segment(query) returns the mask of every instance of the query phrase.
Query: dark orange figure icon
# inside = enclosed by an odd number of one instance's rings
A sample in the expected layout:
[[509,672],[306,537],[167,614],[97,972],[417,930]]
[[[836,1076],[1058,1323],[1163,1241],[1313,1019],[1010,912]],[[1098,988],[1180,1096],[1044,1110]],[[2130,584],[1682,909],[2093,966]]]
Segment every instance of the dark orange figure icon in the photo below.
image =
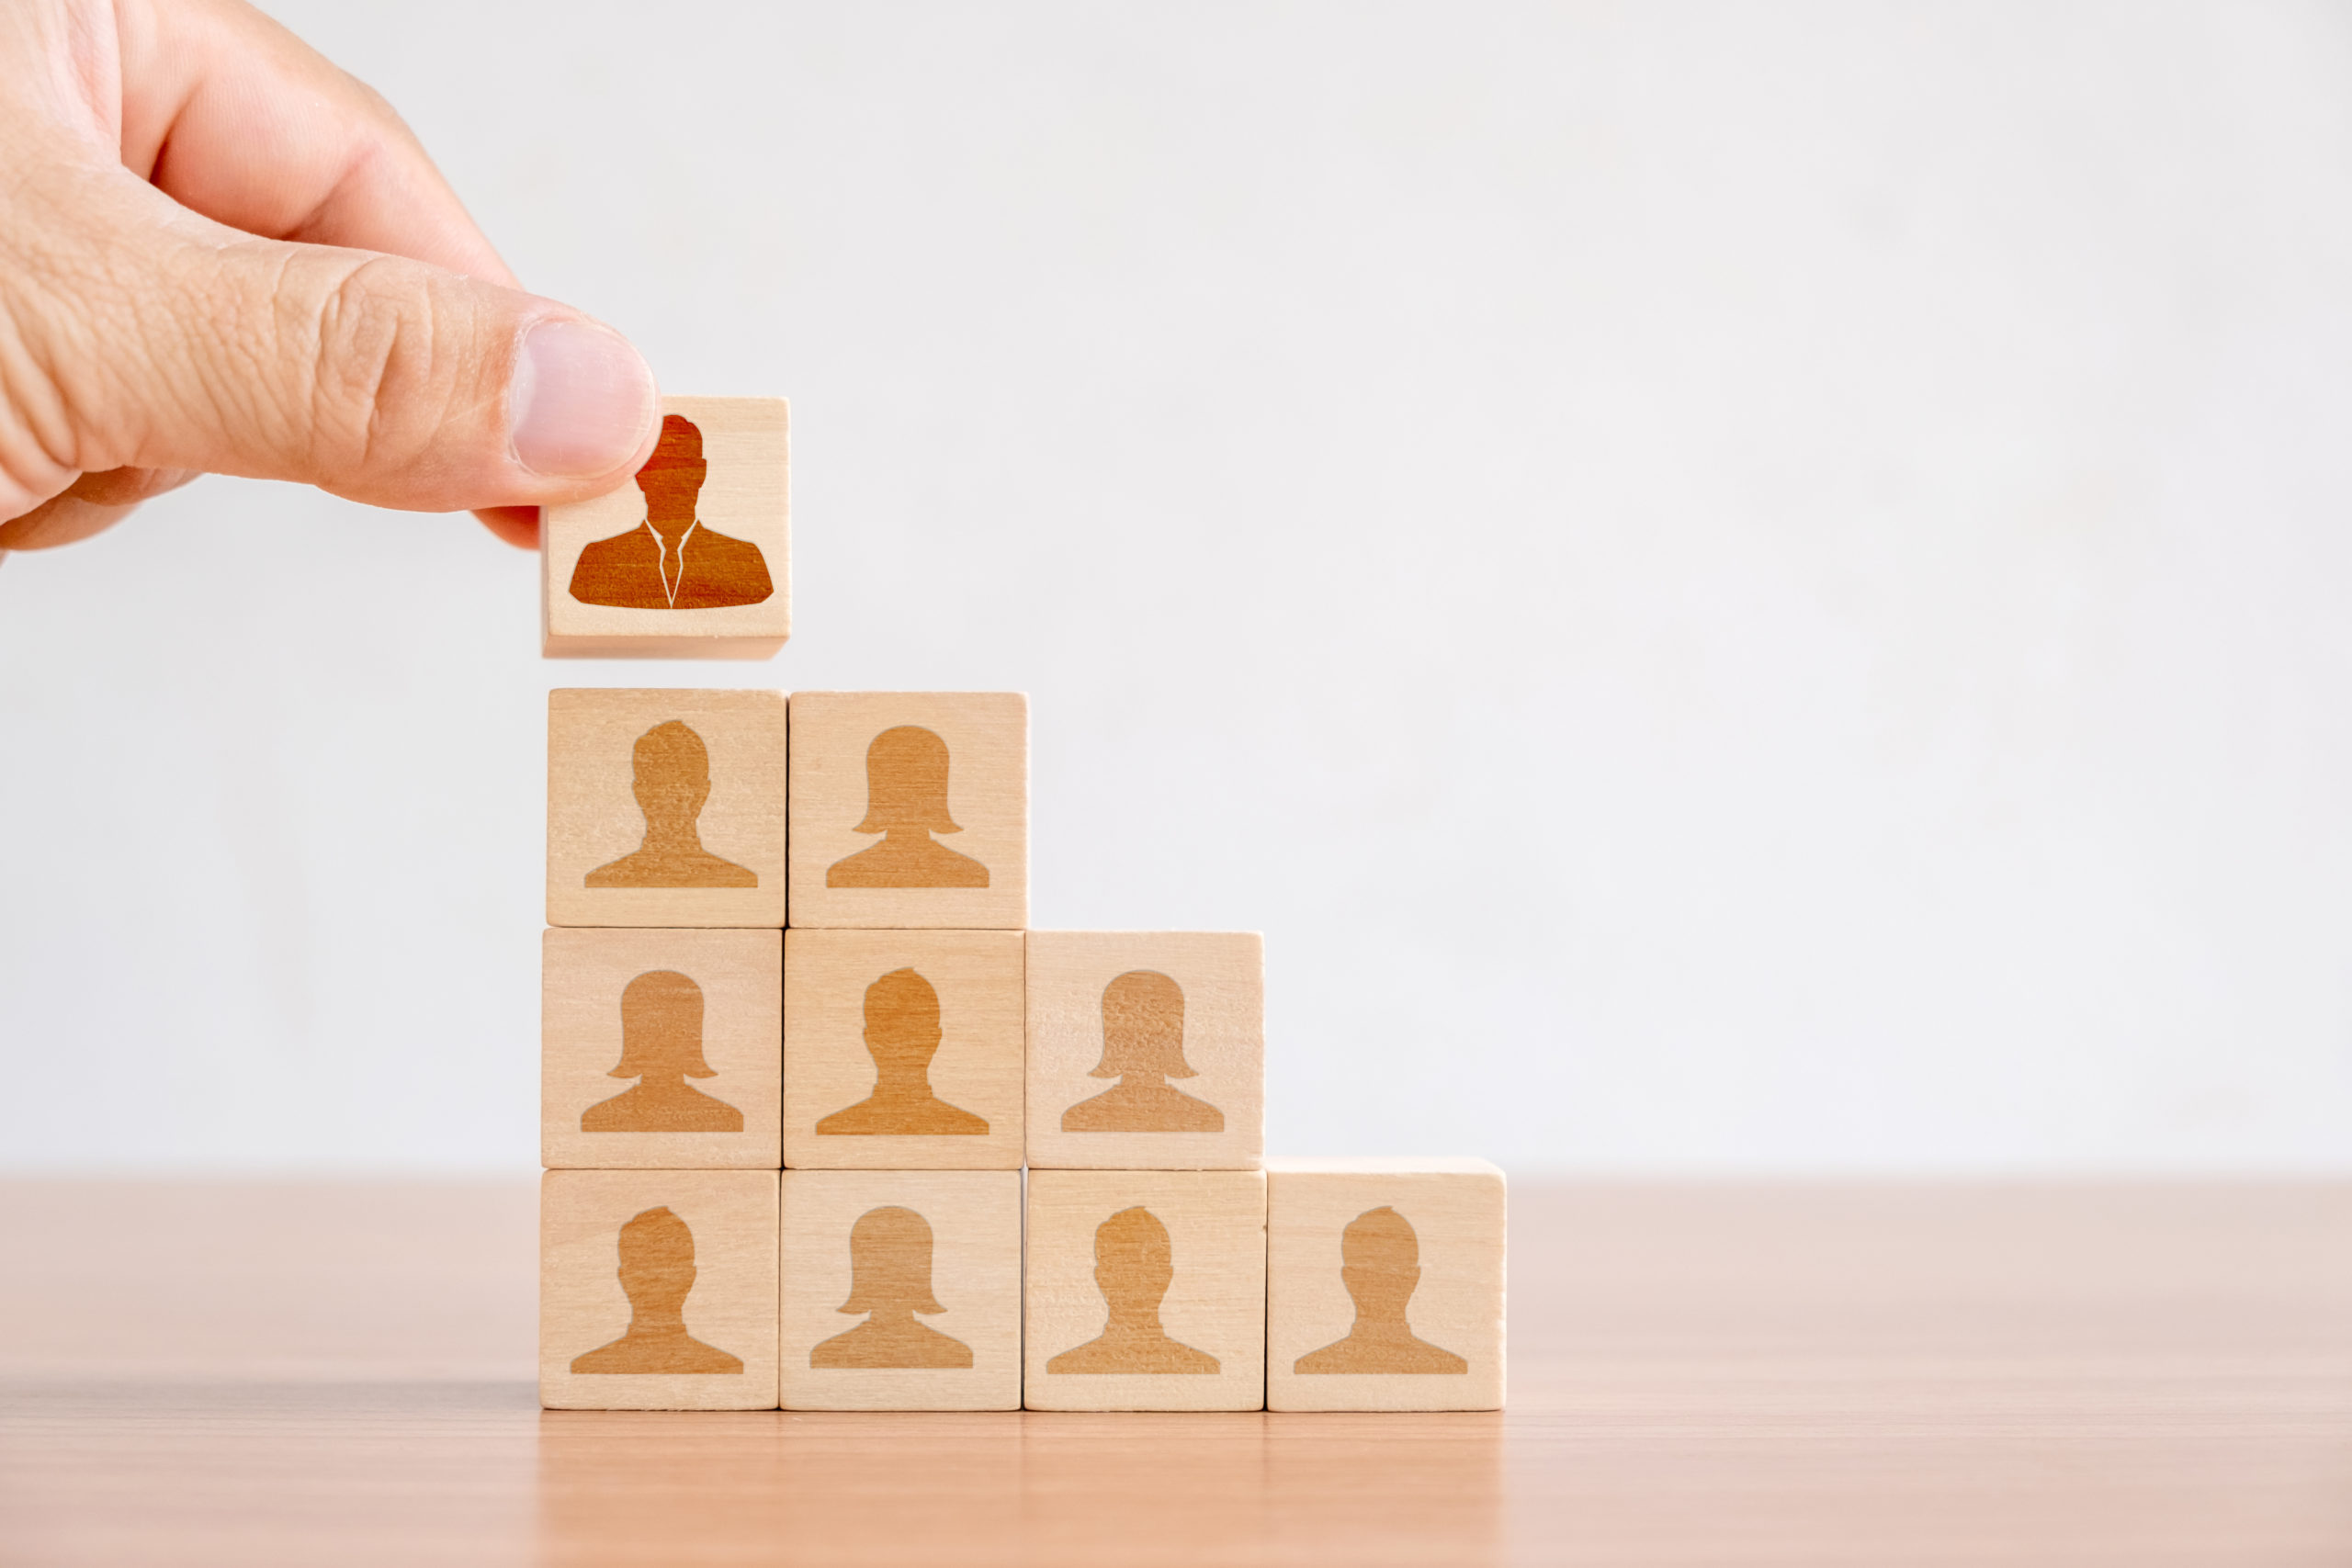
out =
[[931,729],[904,725],[884,731],[870,743],[866,758],[868,808],[855,832],[886,834],[882,841],[831,864],[827,872],[827,886],[855,888],[938,888],[989,886],[989,874],[983,863],[938,844],[931,835],[962,831],[948,812],[949,749]]
[[1064,1132],[1220,1132],[1225,1127],[1222,1112],[1215,1106],[1171,1088],[1165,1079],[1197,1076],[1183,1056],[1184,997],[1181,987],[1170,977],[1154,971],[1129,971],[1112,979],[1102,998],[1104,1052],[1090,1077],[1120,1078],[1112,1089],[1066,1109],[1060,1123]]
[[938,996],[930,983],[910,967],[884,974],[865,994],[865,1042],[876,1067],[876,1087],[866,1100],[819,1120],[815,1131],[820,1134],[987,1134],[989,1124],[984,1118],[938,1100],[928,1080],[928,1067],[943,1039]]
[[706,887],[757,887],[757,873],[705,851],[699,839],[697,822],[711,790],[708,752],[698,733],[674,719],[657,726],[638,739],[633,750],[633,791],[647,823],[640,849],[588,873],[583,883],[589,888]]
[[1419,1339],[1409,1328],[1406,1308],[1419,1281],[1417,1235],[1410,1223],[1390,1207],[1383,1206],[1361,1214],[1344,1228],[1341,1238],[1342,1280],[1355,1305],[1356,1318],[1348,1337],[1299,1358],[1294,1365],[1296,1374],[1384,1373],[1464,1374],[1469,1371],[1465,1358]]
[[775,592],[763,555],[756,544],[719,534],[700,523],[696,502],[707,471],[699,428],[681,415],[665,415],[655,450],[635,477],[648,509],[645,522],[625,534],[589,543],[581,552],[569,586],[571,596],[582,604],[627,608],[688,610],[759,604]]
[[693,1337],[685,1329],[682,1309],[696,1278],[692,1230],[666,1206],[642,1212],[621,1226],[618,1234],[619,1280],[632,1307],[632,1320],[623,1337],[573,1359],[570,1370],[579,1374],[733,1374],[744,1371],[741,1359]]
[[838,1310],[844,1314],[870,1314],[866,1323],[818,1344],[810,1352],[809,1366],[827,1369],[969,1369],[974,1363],[969,1346],[916,1321],[913,1314],[944,1313],[932,1290],[933,1231],[922,1215],[902,1207],[886,1206],[868,1211],[854,1223],[850,1238],[853,1279],[849,1300]]
[[1095,1238],[1095,1278],[1109,1310],[1105,1331],[1095,1339],[1050,1359],[1047,1371],[1056,1374],[1165,1373],[1173,1374],[1216,1374],[1222,1365],[1216,1358],[1170,1337],[1161,1326],[1159,1309],[1173,1280],[1172,1246],[1166,1226],[1145,1208],[1132,1207],[1114,1213],[1098,1227]]
[[635,1087],[586,1109],[580,1122],[584,1132],[678,1132],[740,1133],[745,1122],[741,1110],[685,1084],[685,1077],[715,1077],[703,1055],[704,995],[696,982],[681,973],[658,971],[639,975],[626,987],[620,1002],[623,1037],[622,1059],[608,1076],[642,1080]]

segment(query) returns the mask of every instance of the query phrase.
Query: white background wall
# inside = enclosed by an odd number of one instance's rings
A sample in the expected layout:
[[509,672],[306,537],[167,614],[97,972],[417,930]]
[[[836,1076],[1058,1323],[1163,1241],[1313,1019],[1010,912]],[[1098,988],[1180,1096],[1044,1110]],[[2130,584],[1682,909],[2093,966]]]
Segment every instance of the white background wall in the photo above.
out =
[[458,519],[373,513],[288,488],[208,479],[99,541],[0,568],[0,1159],[21,1168],[528,1168],[534,1150],[543,690],[571,683],[1023,688],[1034,695],[1035,922],[1264,929],[1270,947],[1270,1140],[1276,1149],[1485,1151],[1525,1169],[1818,1171],[2352,1168],[2352,11],[2308,5],[686,4],[300,0],[277,13],[401,106],[524,278],[629,330],[672,390],[795,398],[797,640],[772,666],[545,665],[536,658],[533,563]]

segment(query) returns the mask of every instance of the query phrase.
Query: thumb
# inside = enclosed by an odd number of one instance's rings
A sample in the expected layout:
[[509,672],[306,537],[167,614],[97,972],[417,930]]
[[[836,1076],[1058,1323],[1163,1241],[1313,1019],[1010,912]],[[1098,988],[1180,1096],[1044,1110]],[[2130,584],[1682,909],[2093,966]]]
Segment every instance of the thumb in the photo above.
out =
[[135,264],[113,272],[114,286],[90,288],[88,275],[46,320],[48,342],[32,354],[56,389],[49,426],[63,441],[40,441],[69,474],[114,468],[194,469],[304,482],[368,504],[423,511],[557,503],[612,490],[644,460],[658,431],[659,390],[645,362],[620,333],[560,303],[382,253],[259,240],[197,220],[146,231]]

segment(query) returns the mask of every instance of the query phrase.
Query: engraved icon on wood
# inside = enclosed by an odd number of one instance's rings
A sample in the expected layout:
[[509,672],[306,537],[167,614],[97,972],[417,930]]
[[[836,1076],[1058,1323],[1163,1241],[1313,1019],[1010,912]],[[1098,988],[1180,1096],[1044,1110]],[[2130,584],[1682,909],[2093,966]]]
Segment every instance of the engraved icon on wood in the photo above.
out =
[[981,862],[938,844],[932,835],[962,831],[948,813],[949,747],[934,731],[916,726],[900,726],[881,732],[869,745],[866,759],[868,804],[865,815],[854,832],[885,834],[882,841],[832,863],[826,871],[829,888],[983,888],[990,886],[989,870]]
[[683,1310],[696,1278],[694,1242],[690,1227],[665,1206],[641,1212],[621,1226],[618,1235],[618,1278],[633,1311],[628,1329],[620,1338],[573,1359],[570,1371],[577,1374],[735,1374],[744,1371],[740,1358],[694,1338],[685,1329]]
[[608,1076],[642,1080],[635,1087],[587,1108],[580,1122],[584,1132],[653,1132],[741,1133],[745,1122],[741,1110],[684,1083],[685,1077],[715,1077],[703,1055],[704,993],[692,977],[672,971],[652,971],[634,977],[624,989],[621,1000],[623,1058]]
[[1294,1365],[1296,1374],[1384,1373],[1466,1374],[1470,1367],[1464,1357],[1423,1341],[1410,1331],[1406,1308],[1419,1283],[1418,1237],[1411,1224],[1391,1206],[1365,1211],[1344,1228],[1341,1238],[1342,1280],[1356,1307],[1355,1324],[1344,1338],[1299,1358]]
[[928,1067],[943,1039],[937,990],[916,970],[902,967],[884,975],[866,989],[864,1003],[865,1043],[876,1067],[876,1087],[866,1100],[820,1119],[814,1131],[824,1135],[905,1134],[986,1135],[988,1120],[937,1099],[928,1080]]
[[572,598],[583,604],[626,608],[689,610],[760,604],[775,592],[765,558],[757,544],[717,533],[699,522],[696,503],[707,472],[700,428],[674,412],[665,416],[654,453],[635,477],[648,509],[645,522],[627,533],[587,544],[580,554],[568,589]]
[[633,791],[647,825],[639,850],[586,873],[584,884],[589,888],[757,887],[757,873],[705,851],[699,838],[697,823],[711,789],[708,751],[699,734],[684,724],[673,719],[654,727],[638,739],[633,750]]
[[1108,1309],[1107,1327],[1099,1337],[1052,1358],[1046,1367],[1050,1374],[1167,1373],[1171,1374],[1216,1374],[1221,1367],[1218,1359],[1170,1337],[1160,1325],[1159,1307],[1173,1280],[1172,1245],[1164,1224],[1140,1205],[1115,1213],[1097,1228],[1095,1238],[1095,1279]]
[[1066,1109],[1060,1123],[1064,1132],[1220,1132],[1226,1123],[1218,1108],[1174,1089],[1165,1079],[1197,1076],[1183,1055],[1184,998],[1181,987],[1170,976],[1138,969],[1117,976],[1105,988],[1101,1000],[1104,1051],[1090,1076],[1121,1079],[1112,1089]]
[[867,1322],[815,1346],[808,1364],[819,1369],[969,1369],[974,1357],[968,1345],[916,1321],[914,1314],[944,1313],[932,1290],[933,1231],[924,1217],[904,1207],[886,1206],[868,1211],[853,1224],[850,1238],[852,1282],[849,1299],[837,1310],[845,1314],[869,1314]]

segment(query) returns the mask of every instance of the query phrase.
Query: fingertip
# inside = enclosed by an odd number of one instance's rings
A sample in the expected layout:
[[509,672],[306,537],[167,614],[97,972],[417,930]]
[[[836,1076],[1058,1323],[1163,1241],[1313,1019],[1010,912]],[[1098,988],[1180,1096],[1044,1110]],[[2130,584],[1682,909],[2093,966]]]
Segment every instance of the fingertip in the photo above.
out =
[[577,482],[627,474],[649,456],[659,428],[660,395],[650,368],[625,336],[598,321],[569,314],[544,317],[526,326],[517,349],[509,392],[511,450],[516,464],[537,478]]
[[540,508],[534,506],[497,506],[476,509],[474,514],[486,528],[503,542],[525,550],[537,550],[540,545]]

